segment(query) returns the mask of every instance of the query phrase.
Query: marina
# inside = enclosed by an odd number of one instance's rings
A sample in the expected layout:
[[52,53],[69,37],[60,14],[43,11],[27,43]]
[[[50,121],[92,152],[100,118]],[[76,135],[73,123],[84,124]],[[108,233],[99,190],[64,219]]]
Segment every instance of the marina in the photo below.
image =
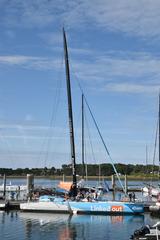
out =
[[35,1],[3,0],[1,4],[0,45],[0,220],[0,239],[9,240],[160,240],[160,77],[160,25],[160,4],[158,0],[145,2],[144,0],[123,1],[96,0],[92,1],[85,0],[53,1],[43,0]]
[[[121,214],[98,214],[93,212],[89,214],[80,214],[68,212],[60,212],[56,213],[56,211],[43,211],[43,213],[40,211],[36,212],[27,212],[20,210],[20,204],[25,204],[28,200],[23,200],[23,196],[21,196],[22,200],[8,200],[5,210],[2,206],[0,214],[0,219],[3,229],[6,229],[8,233],[6,236],[3,230],[0,233],[0,238],[2,235],[5,240],[9,240],[12,235],[12,239],[14,239],[18,236],[19,239],[36,239],[36,235],[40,240],[44,238],[44,233],[47,239],[56,239],[54,240],[70,239],[75,240],[79,238],[82,239],[86,239],[90,240],[94,238],[98,239],[102,239],[102,235],[109,240],[120,240],[129,239],[133,234],[134,230],[139,229],[146,224],[154,225],[158,220],[160,216],[153,216],[149,210],[149,206],[156,204],[155,199],[149,198],[141,192],[135,192],[136,198],[144,204],[144,213],[136,215],[131,214],[127,215]],[[34,177],[34,186],[37,190],[37,186],[41,186],[40,190],[41,189],[54,189],[59,185],[59,181],[45,178],[41,179]],[[143,185],[142,181],[133,181],[128,183],[128,187],[135,185],[134,189],[141,189]],[[113,195],[116,199],[119,197],[119,193],[123,196],[122,192],[118,192],[115,193],[115,196],[113,191],[109,191],[107,194],[107,199],[112,201]],[[27,181],[27,179],[14,179],[16,178],[10,180],[15,184],[21,185]],[[14,222],[14,226],[17,230],[15,237],[13,233],[8,228],[10,221]],[[88,185],[93,187],[96,183],[96,181],[89,181]],[[108,183],[109,186],[113,185],[111,179]],[[1,204],[5,203],[2,199]],[[22,192],[25,196],[27,195],[23,192]],[[97,230],[95,232],[95,225]],[[114,230],[116,227],[116,233]],[[98,231],[97,226],[99,229]]]
[[[115,199],[113,200],[103,200],[103,189],[99,190],[99,189],[93,191],[93,187],[84,191],[84,186],[83,190],[79,187],[77,182],[76,163],[75,141],[74,130],[73,118],[72,103],[72,96],[70,76],[70,71],[68,51],[67,41],[66,34],[63,27],[63,37],[64,55],[65,65],[66,81],[68,116],[68,121],[70,141],[70,154],[72,174],[72,180],[70,186],[70,188],[63,198],[60,198],[56,196],[39,196],[38,201],[32,201],[33,187],[34,188],[32,175],[28,176],[27,191],[27,202],[19,204],[22,211],[36,211],[63,212],[67,212],[73,214],[81,213],[86,214],[91,213],[102,214],[140,214],[144,212],[144,204],[140,202],[135,202],[135,194],[129,195],[128,194],[129,198],[125,197],[125,200],[119,201]],[[100,138],[105,150],[106,154],[110,159],[113,170],[122,189],[126,197],[128,187],[123,185],[119,175],[112,159],[101,132],[94,117],[90,107],[83,93],[83,90],[81,89],[82,94]],[[113,176],[112,180],[114,189],[115,184],[115,180]],[[4,183],[4,194],[6,186]],[[82,175],[84,179],[84,172]],[[82,148],[83,150],[83,143]],[[108,192],[108,186],[107,189]]]
[[[147,212],[149,211],[149,206],[156,206],[156,199],[143,194],[140,190],[141,189],[143,185],[141,181],[133,181],[132,180],[131,185],[135,185],[134,190],[138,189],[137,190],[136,192],[135,190],[136,200],[137,201],[144,204],[144,211]],[[18,199],[11,199],[9,193],[6,193],[6,198],[5,200],[1,199],[0,201],[1,205],[0,205],[2,208],[0,209],[4,208],[4,204],[8,210],[15,209],[20,209],[20,205],[21,203],[25,203],[28,201],[27,198],[27,193],[25,192],[21,192]],[[50,189],[50,192],[53,196],[54,198],[54,189],[56,189],[57,184],[58,186],[59,181],[45,178],[41,179],[35,177],[34,182],[35,188],[37,192],[38,186],[42,185],[41,186],[41,188],[39,187],[39,191],[41,192],[42,196],[46,194],[44,194],[44,189]],[[121,195],[121,199],[126,196],[120,191],[121,192],[118,191],[114,193],[113,191],[110,191],[105,194],[107,202],[108,201],[114,201],[115,197],[118,202],[118,200]],[[23,178],[19,179],[14,178],[12,179],[11,179],[13,183],[15,182],[19,184],[20,185],[26,181],[27,183],[27,179],[26,178],[22,179]],[[88,181],[88,186],[92,186],[96,185],[96,181]],[[110,181],[112,180],[108,181],[108,185],[111,186],[112,182]],[[51,189],[53,189],[53,193],[52,193]],[[128,182],[128,187],[130,186]],[[34,200],[35,202],[38,200]],[[43,191],[41,190],[42,188],[43,190]]]

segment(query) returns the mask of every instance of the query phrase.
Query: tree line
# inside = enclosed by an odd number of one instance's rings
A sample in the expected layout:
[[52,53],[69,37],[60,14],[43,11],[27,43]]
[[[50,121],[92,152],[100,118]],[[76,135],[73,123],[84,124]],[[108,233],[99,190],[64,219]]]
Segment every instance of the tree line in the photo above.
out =
[[[57,168],[53,167],[49,168],[45,167],[46,168],[19,168],[15,169],[9,168],[0,168],[0,175],[2,176],[5,174],[9,176],[26,176],[26,174],[33,174],[36,176],[60,176],[64,175],[68,176],[72,175],[72,167],[69,163],[68,165],[64,164],[61,168]],[[153,165],[145,165],[135,164],[137,165],[129,164],[123,164],[117,163],[119,164],[115,164],[116,169],[119,174],[123,175],[127,174],[128,175],[132,175],[149,174],[158,173],[159,169],[159,166],[154,166],[154,168],[153,169]],[[110,176],[114,174],[114,170],[111,164],[103,163],[99,165],[97,164],[90,164],[86,165],[87,173],[88,176],[100,176],[98,175],[105,176]],[[77,164],[76,167],[77,175],[82,175],[82,168],[83,170],[82,164]]]

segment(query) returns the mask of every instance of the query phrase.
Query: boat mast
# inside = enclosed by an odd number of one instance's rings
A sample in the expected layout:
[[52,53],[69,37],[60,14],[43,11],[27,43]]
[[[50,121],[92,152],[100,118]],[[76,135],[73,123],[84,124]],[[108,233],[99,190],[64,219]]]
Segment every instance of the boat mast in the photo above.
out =
[[82,93],[82,179],[84,179],[85,170],[84,155],[84,96]]
[[146,144],[146,174],[148,174],[148,146]]
[[73,121],[72,105],[71,88],[70,77],[69,64],[68,51],[67,47],[67,43],[66,36],[64,28],[63,29],[63,34],[64,52],[65,63],[66,77],[67,92],[68,104],[68,114],[69,122],[70,138],[71,154],[72,166],[73,184],[75,186],[75,190],[76,190],[77,184],[76,173],[76,169],[75,152],[74,134]]
[[159,106],[158,119],[158,130],[159,134],[158,132],[159,136],[158,134],[159,148],[158,147],[159,154],[158,152],[159,156],[159,168],[160,166],[160,91],[159,93]]

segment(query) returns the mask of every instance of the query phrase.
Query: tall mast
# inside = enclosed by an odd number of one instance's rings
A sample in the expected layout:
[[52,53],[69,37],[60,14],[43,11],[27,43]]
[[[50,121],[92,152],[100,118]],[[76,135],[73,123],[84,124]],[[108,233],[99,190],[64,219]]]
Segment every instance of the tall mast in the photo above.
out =
[[158,152],[159,150],[159,167],[160,165],[160,90],[159,93],[159,106],[158,119],[158,126],[159,124],[158,129],[158,136],[159,146],[158,150],[159,148]]
[[73,179],[73,183],[75,186],[75,187],[77,186],[76,171],[75,151],[74,135],[73,120],[72,105],[71,88],[70,78],[69,63],[68,52],[67,47],[67,43],[66,36],[64,28],[63,29],[63,34],[64,52],[65,63],[66,77],[67,92],[68,104],[68,114],[69,122],[70,140],[71,151],[72,169]]
[[84,179],[85,170],[84,155],[84,96],[82,93],[82,179]]
[[146,174],[148,174],[148,146],[146,144]]

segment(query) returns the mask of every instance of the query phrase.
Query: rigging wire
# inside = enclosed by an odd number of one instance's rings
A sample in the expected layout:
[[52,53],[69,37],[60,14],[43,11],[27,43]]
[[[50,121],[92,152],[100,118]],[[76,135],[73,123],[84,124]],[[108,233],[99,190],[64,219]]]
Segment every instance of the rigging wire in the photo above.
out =
[[91,135],[88,122],[86,114],[84,113],[86,125],[88,133],[89,141],[90,145],[93,158],[95,163],[96,163],[96,159],[93,148],[92,140],[90,139],[92,139],[91,136]]
[[84,99],[86,103],[87,106],[92,118],[94,123],[96,127],[102,142],[109,157],[111,161],[112,166],[116,174],[120,184],[124,192],[125,192],[125,189],[122,183],[118,173],[116,169],[112,158],[111,157],[111,156],[105,142],[103,138],[97,123],[94,117],[90,107],[84,94]]
[[[154,146],[153,160],[152,171],[152,178],[154,174],[155,161],[156,155],[157,144],[158,138],[158,134],[160,136],[159,133],[160,135],[159,125],[160,127],[160,92],[159,95],[159,108],[157,120],[156,129],[155,139]],[[160,167],[160,161],[159,163],[159,169]],[[158,174],[159,176],[159,172],[158,170]],[[159,138],[160,141],[160,137]],[[160,142],[159,143],[160,145]]]
[[[47,165],[47,162],[49,158],[49,152],[51,143],[51,139],[53,135],[53,133],[55,129],[56,123],[56,119],[58,112],[58,108],[60,101],[61,96],[61,92],[62,80],[60,76],[61,72],[62,71],[59,71],[56,83],[56,88],[55,86],[56,91],[55,96],[53,98],[53,104],[51,113],[51,117],[47,131],[44,137],[44,141],[42,142],[41,149],[39,154],[39,158],[37,160],[37,164],[40,158],[41,159],[44,155],[44,167],[48,166]],[[63,61],[63,57],[60,59],[62,59],[60,63],[60,69],[62,69]]]
[[125,194],[126,194],[126,192],[121,180],[114,164],[114,162],[111,156],[104,140],[101,133],[97,123],[92,112],[90,107],[88,103],[83,90],[81,85],[76,75],[77,74],[75,74],[78,85],[81,92],[81,94],[83,94],[84,95],[84,99],[85,101],[91,116],[96,127],[100,137],[105,149],[108,156],[110,160],[115,173],[122,188]]
[[7,151],[9,155],[9,159],[11,162],[11,166],[13,163],[14,168],[15,166],[14,159],[13,155],[15,154],[16,156],[15,150],[14,152],[12,148],[12,151],[9,143],[7,140],[6,136],[4,135],[3,134],[1,130],[0,135],[0,137],[1,141],[5,143],[7,147]]
[[85,170],[86,182],[88,182],[88,164],[87,159],[86,146],[85,148],[86,144],[84,147],[84,149],[85,155],[84,153],[85,157],[84,155],[85,161]]
[[157,142],[158,136],[158,121],[157,119],[156,130],[156,136],[155,134],[156,137],[155,138],[154,147],[153,160],[152,173],[154,174],[155,161],[156,155]]

